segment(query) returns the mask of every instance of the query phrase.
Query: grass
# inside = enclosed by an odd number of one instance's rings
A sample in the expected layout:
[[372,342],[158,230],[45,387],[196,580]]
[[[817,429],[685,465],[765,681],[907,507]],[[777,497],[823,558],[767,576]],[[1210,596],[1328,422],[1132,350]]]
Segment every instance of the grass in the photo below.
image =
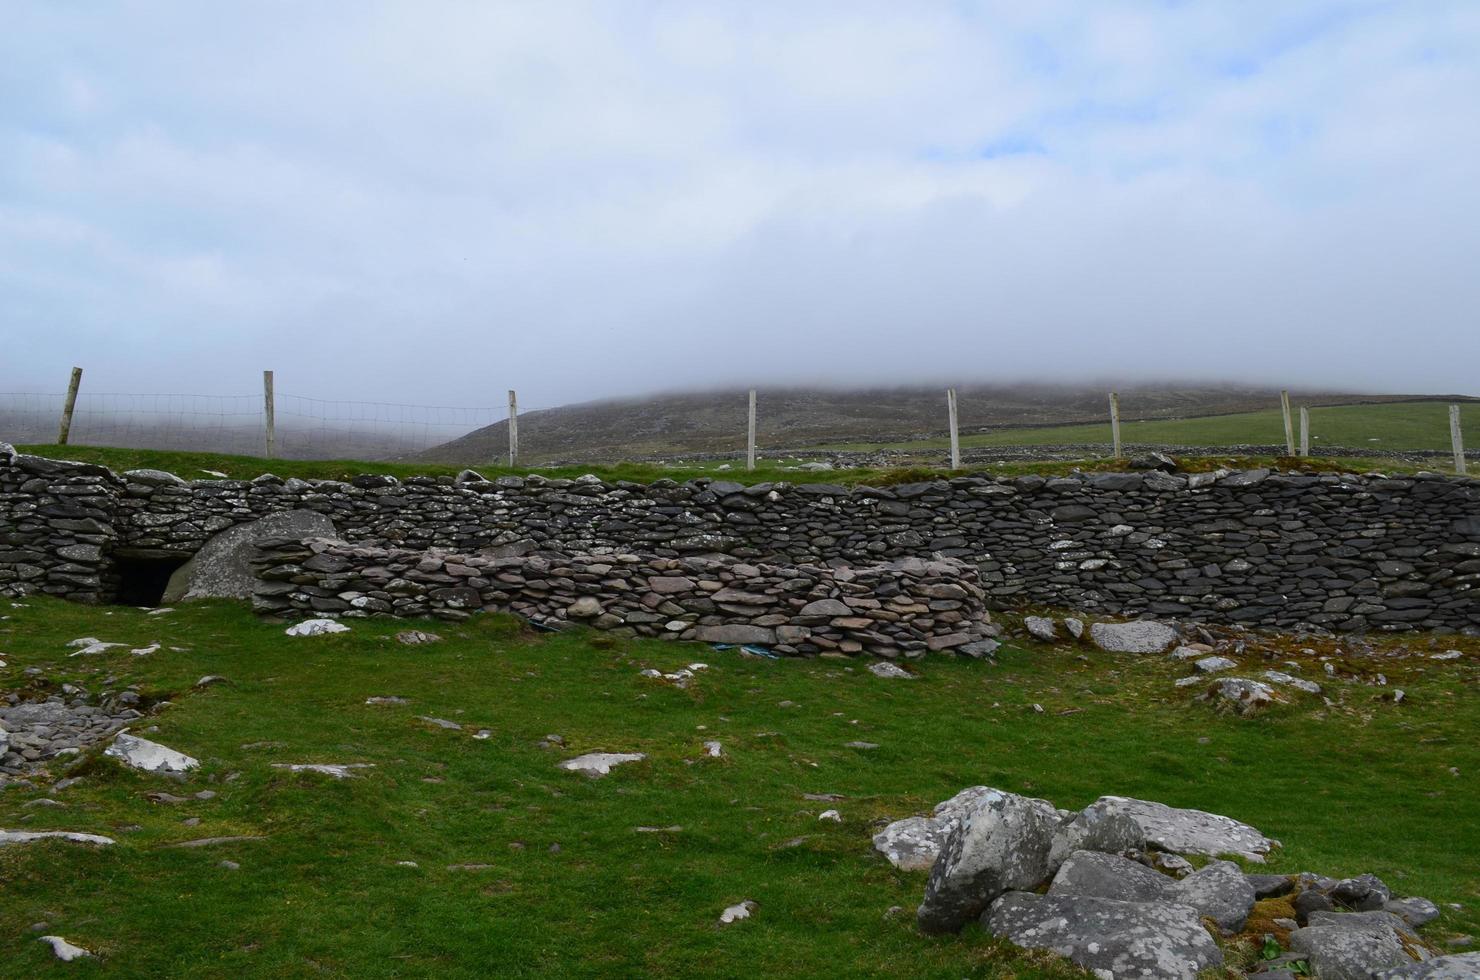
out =
[[[1405,402],[1310,408],[1312,447],[1333,446],[1351,449],[1371,448],[1394,451],[1423,450],[1445,451],[1451,449],[1447,404],[1439,402]],[[1282,414],[1277,408],[1265,411],[1195,418],[1122,422],[1122,439],[1126,444],[1177,445],[1202,447],[1248,445],[1279,445],[1284,443]],[[1108,418],[1103,424],[1004,429],[961,436],[963,448],[1056,445],[1110,446],[1111,434]],[[881,446],[852,445],[834,448],[862,449],[885,448],[906,449],[944,448],[949,442],[942,438]],[[1480,433],[1480,402],[1468,402],[1461,405],[1462,426],[1471,433]],[[1133,406],[1123,405],[1123,413],[1133,415]]]
[[[844,485],[892,485],[974,473],[995,476],[1013,476],[1025,474],[1060,475],[1076,471],[1125,470],[1129,463],[1101,457],[1064,461],[1026,461],[965,468],[959,471],[921,466],[841,469],[819,472],[794,470],[786,460],[762,461],[752,473],[736,467],[722,471],[718,462],[680,466],[640,463],[511,469],[500,465],[478,466],[476,471],[488,478],[536,473],[550,478],[574,478],[590,473],[611,481],[651,482],[660,479],[683,481],[703,477],[748,482],[826,483]],[[463,467],[425,463],[289,460],[212,453],[69,445],[28,445],[17,447],[24,452],[53,458],[76,460],[106,466],[117,472],[140,468],[160,469],[190,479],[207,479],[209,472],[224,473],[230,478],[248,480],[268,472],[287,478],[347,480],[362,474],[384,474],[403,479],[411,476],[452,477]],[[1239,467],[1276,466],[1325,470],[1408,472],[1419,468],[1384,459],[1344,458],[1285,459],[1263,456],[1189,458],[1183,462],[1187,470],[1212,469],[1220,466]]]
[[[1275,871],[1377,872],[1399,892],[1465,904],[1430,927],[1430,934],[1480,933],[1480,752],[1475,640],[1430,640],[1469,651],[1460,665],[1386,659],[1379,666],[1408,696],[1400,706],[1379,698],[1387,688],[1331,683],[1332,708],[1313,698],[1250,720],[1216,713],[1170,685],[1179,671],[1168,661],[1009,645],[997,666],[932,656],[913,682],[882,681],[848,660],[741,660],[735,653],[585,633],[532,635],[508,617],[482,616],[461,624],[354,621],[352,633],[296,640],[232,603],[194,604],[160,616],[34,599],[0,611],[4,688],[39,695],[67,682],[95,691],[137,683],[147,698],[172,702],[135,729],[204,762],[184,783],[128,771],[93,754],[52,774],[81,773],[83,782],[54,794],[66,808],[27,808],[47,784],[0,792],[0,827],[103,832],[119,844],[99,849],[55,843],[0,848],[2,976],[247,977],[720,976],[1081,977],[1047,956],[1021,953],[972,929],[959,937],[927,940],[911,928],[926,875],[896,872],[870,850],[876,822],[921,811],[969,784],[984,783],[1078,808],[1107,792],[1230,813],[1285,841]],[[598,749],[647,752],[649,759],[596,781],[556,770],[560,758]],[[376,767],[347,782],[272,769],[271,762],[366,762]],[[60,965],[29,929],[34,922],[102,954],[98,960]],[[69,659],[65,641],[82,636],[166,648],[142,658],[123,650]],[[644,666],[670,670],[696,659],[712,664],[687,692],[638,676]],[[397,645],[391,634],[414,625],[441,633],[446,641],[422,648]],[[719,911],[746,898],[759,904],[750,921],[719,928]],[[209,787],[218,798],[167,806],[148,801],[152,790],[187,795]],[[423,714],[491,731],[487,741],[417,722]],[[168,844],[230,834],[262,839],[194,850]],[[368,695],[411,697],[407,707],[367,707]],[[203,674],[223,674],[231,683],[193,691]],[[725,758],[703,758],[704,739],[722,741]],[[548,733],[564,736],[565,751],[539,747]],[[842,825],[816,820],[830,806],[843,812]],[[804,793],[842,793],[837,803],[808,801]],[[879,743],[874,752],[845,748],[853,739]]]

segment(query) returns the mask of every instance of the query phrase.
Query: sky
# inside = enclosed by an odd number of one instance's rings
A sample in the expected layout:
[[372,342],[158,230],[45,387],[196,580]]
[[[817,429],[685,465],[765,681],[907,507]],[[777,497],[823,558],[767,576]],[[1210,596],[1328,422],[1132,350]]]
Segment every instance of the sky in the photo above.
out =
[[441,2],[76,2],[5,0],[0,68],[0,391],[59,391],[76,363],[94,391],[252,394],[270,367],[281,391],[324,398],[443,405],[499,406],[511,387],[530,408],[654,390],[821,382],[851,385],[1109,378],[1214,378],[1385,391],[1480,393],[1480,2],[1453,0],[1246,3],[867,0]]

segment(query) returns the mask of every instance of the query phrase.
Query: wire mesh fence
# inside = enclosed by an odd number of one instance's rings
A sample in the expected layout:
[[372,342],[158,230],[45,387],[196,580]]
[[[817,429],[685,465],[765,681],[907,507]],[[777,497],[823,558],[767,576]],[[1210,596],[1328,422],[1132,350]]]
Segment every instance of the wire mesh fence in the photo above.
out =
[[[456,407],[331,400],[281,393],[276,396],[275,455],[292,459],[354,459],[383,460],[414,456],[501,420],[504,410],[486,407]],[[266,450],[266,411],[262,394],[240,395],[97,393],[83,391],[77,396],[68,439],[69,444],[261,456]],[[0,393],[0,440],[17,444],[56,443],[66,398],[62,394]]]

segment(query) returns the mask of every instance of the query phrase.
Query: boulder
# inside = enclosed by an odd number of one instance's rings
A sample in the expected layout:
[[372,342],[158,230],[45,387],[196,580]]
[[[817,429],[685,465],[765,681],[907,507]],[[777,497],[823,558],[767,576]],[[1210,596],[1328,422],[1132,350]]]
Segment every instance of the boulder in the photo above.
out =
[[1137,823],[1127,815],[1089,808],[1060,823],[1055,832],[1050,854],[1050,866],[1057,869],[1073,851],[1088,851],[1115,854],[1144,850],[1146,845],[1145,834]]
[[928,933],[956,932],[981,914],[994,899],[1008,891],[1038,888],[1051,874],[1048,861],[1055,828],[1059,822],[1058,812],[1047,802],[990,789],[965,812],[934,865],[916,919],[921,930]]
[[896,867],[902,870],[929,870],[934,864],[964,814],[987,795],[998,791],[984,786],[974,786],[963,790],[935,807],[931,817],[914,816],[890,824],[873,838],[874,847]]
[[905,670],[892,662],[886,660],[873,663],[868,666],[868,671],[878,677],[889,679],[914,679],[915,675]]
[[1227,817],[1199,810],[1173,808],[1156,802],[1105,795],[1085,810],[1087,818],[1092,812],[1098,820],[1111,815],[1125,815],[1139,826],[1149,847],[1178,854],[1211,856],[1234,855],[1261,864],[1273,848],[1280,846],[1279,841],[1266,837],[1257,829]]
[[1151,621],[1134,621],[1122,623],[1095,623],[1090,626],[1089,633],[1091,641],[1102,650],[1109,652],[1144,654],[1163,653],[1178,641],[1177,631],[1167,624]]
[[1272,687],[1260,681],[1247,678],[1228,677],[1216,681],[1202,697],[1203,700],[1214,701],[1232,708],[1236,714],[1246,716],[1251,715],[1270,705],[1284,700]]
[[171,773],[183,773],[196,768],[200,765],[198,760],[158,743],[120,731],[104,754],[121,761],[132,768],[150,772]]
[[1052,642],[1057,639],[1056,627],[1053,620],[1043,617],[1029,616],[1024,618],[1023,623],[1030,635],[1039,640],[1046,642]]
[[1256,901],[1255,891],[1236,864],[1226,861],[1215,861],[1175,883],[1170,890],[1171,900],[1193,906],[1201,916],[1212,919],[1224,932],[1233,933],[1241,931]]
[[1426,962],[1410,964],[1380,971],[1373,975],[1373,980],[1473,980],[1480,975],[1480,952],[1469,952],[1436,957]]
[[1174,879],[1134,861],[1117,855],[1090,851],[1076,851],[1067,858],[1058,870],[1048,890],[1049,895],[1085,896],[1132,902],[1166,902],[1173,885],[1178,884]]
[[1338,913],[1317,911],[1310,914],[1310,925],[1291,932],[1289,940],[1290,950],[1307,956],[1313,973],[1321,980],[1366,980],[1379,971],[1399,967],[1407,967],[1428,958],[1428,954],[1400,919],[1385,912]]
[[1347,908],[1358,911],[1369,911],[1382,910],[1391,896],[1390,888],[1379,878],[1369,873],[1339,881],[1330,891],[1330,897],[1337,903]]
[[1192,980],[1203,970],[1221,966],[1223,954],[1191,906],[1158,902],[1129,902],[1097,897],[1066,895],[1040,895],[1013,890],[997,899],[981,922],[989,933],[1006,939],[1023,948],[1052,950],[1100,976],[1145,978],[1149,980]]
[[337,532],[329,518],[315,511],[291,510],[272,514],[255,521],[227,529],[209,539],[196,554],[171,576],[161,599],[162,604],[170,605],[194,599],[219,598],[251,599],[257,581],[251,562],[255,556],[258,542],[273,539],[300,539],[336,536]]
[[1389,900],[1384,904],[1383,909],[1402,918],[1409,925],[1416,928],[1432,922],[1439,917],[1440,911],[1437,905],[1428,899],[1420,897],[1411,897]]

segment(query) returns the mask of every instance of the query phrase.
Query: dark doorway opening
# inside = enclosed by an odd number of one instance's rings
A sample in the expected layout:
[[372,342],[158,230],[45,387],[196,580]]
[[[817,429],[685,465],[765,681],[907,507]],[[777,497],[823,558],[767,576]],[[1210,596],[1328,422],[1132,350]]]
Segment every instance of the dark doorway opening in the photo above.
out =
[[160,605],[171,575],[188,560],[187,556],[157,557],[140,557],[120,556],[115,554],[115,568],[118,579],[116,603],[120,605],[155,607]]

